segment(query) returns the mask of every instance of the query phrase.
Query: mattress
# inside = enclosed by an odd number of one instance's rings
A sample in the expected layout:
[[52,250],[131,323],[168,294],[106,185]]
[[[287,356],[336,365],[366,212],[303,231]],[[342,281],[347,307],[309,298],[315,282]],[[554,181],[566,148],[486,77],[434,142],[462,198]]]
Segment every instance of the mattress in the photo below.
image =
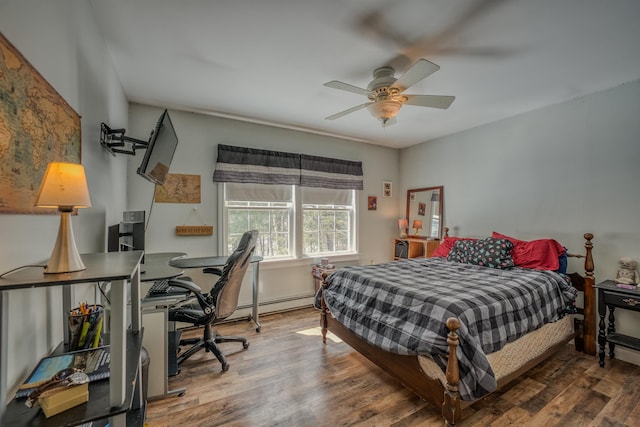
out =
[[[534,360],[556,345],[567,341],[573,336],[573,316],[565,316],[557,322],[549,323],[536,330],[525,335],[514,341],[507,344],[498,351],[487,355],[487,359],[494,373],[497,383],[517,371],[521,367]],[[445,374],[435,361],[427,356],[419,356],[420,366],[424,373],[431,378],[440,380],[442,384],[446,384]]]

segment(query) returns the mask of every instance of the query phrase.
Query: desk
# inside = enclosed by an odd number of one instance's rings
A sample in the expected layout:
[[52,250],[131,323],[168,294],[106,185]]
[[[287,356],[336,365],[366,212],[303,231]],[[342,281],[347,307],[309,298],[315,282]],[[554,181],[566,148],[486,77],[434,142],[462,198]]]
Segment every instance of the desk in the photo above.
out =
[[[79,272],[51,274],[44,274],[43,269],[38,267],[29,267],[0,278],[0,345],[0,425],[24,426],[47,426],[74,425],[109,417],[111,426],[143,425],[144,406],[139,378],[140,368],[141,329],[140,306],[140,270],[141,250],[132,252],[81,254],[86,269]],[[18,402],[14,400],[6,407],[7,378],[8,302],[7,291],[39,287],[63,286],[63,309],[66,314],[71,309],[70,284],[91,284],[101,281],[111,281],[111,302],[109,343],[111,356],[109,381],[100,381],[90,384],[90,398],[87,404],[80,405],[47,419],[39,408],[27,408],[22,400]],[[127,288],[129,284],[131,289],[131,330],[127,333]],[[66,317],[63,330],[67,330]]]
[[174,259],[180,258],[185,256],[188,254],[181,252],[166,252],[162,253],[155,253],[145,254],[144,263],[140,265],[141,272],[140,281],[147,282],[174,278],[183,274],[183,270],[170,265],[169,262]]
[[[176,369],[176,347],[173,338],[175,334],[168,331],[168,307],[182,300],[189,293],[184,291],[179,293],[174,293],[146,295],[142,301],[142,313],[145,330],[143,344],[150,354],[150,362],[148,380],[148,400],[184,394],[184,388],[169,391],[168,378],[168,373]],[[150,282],[160,280],[171,279],[182,275],[184,270],[169,265],[170,260],[186,256],[183,252],[169,252],[167,253],[153,253],[145,255],[145,262],[141,267],[141,281]]]
[[[174,267],[186,269],[187,268],[196,268],[219,267],[224,266],[229,256],[218,256],[216,257],[179,258],[170,261],[169,264]],[[264,258],[260,256],[253,256],[250,262],[253,266],[253,301],[252,316],[248,317],[256,323],[256,332],[261,332],[261,326],[259,322],[258,313],[259,276],[259,264]]]

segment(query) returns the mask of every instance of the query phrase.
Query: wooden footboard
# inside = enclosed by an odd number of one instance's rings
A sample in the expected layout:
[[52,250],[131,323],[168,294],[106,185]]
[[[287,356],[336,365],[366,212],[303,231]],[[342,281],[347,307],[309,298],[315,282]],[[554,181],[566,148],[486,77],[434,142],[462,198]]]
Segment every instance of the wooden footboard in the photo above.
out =
[[[453,343],[457,344],[457,334],[454,339],[450,337],[450,352],[455,356],[449,359],[449,364],[456,367],[447,370],[447,379],[449,383],[446,388],[439,380],[428,377],[423,373],[417,356],[400,355],[391,353],[371,345],[358,337],[332,317],[322,300],[323,306],[321,312],[321,325],[323,343],[326,343],[326,333],[330,331],[365,357],[378,366],[426,401],[431,403],[436,408],[442,407],[443,416],[450,425],[454,425],[461,417],[461,407],[469,404],[461,401],[458,391],[459,374],[457,370],[457,359],[455,355],[455,350],[451,350]],[[442,402],[446,392],[448,397]],[[459,326],[457,319],[453,319],[457,324]]]
[[590,233],[584,234],[585,242],[585,255],[568,253],[568,257],[584,258],[584,264],[585,276],[583,277],[576,273],[570,274],[574,286],[579,290],[583,292],[584,307],[579,309],[579,313],[583,314],[583,339],[584,345],[583,352],[590,355],[596,355],[596,298],[595,287],[594,262],[592,252],[593,247],[592,240],[594,236]]
[[[426,401],[441,409],[445,425],[455,425],[461,418],[461,409],[474,402],[462,401],[458,389],[460,377],[456,349],[459,344],[457,332],[460,326],[459,320],[455,318],[447,319],[449,355],[446,371],[446,384],[442,384],[440,380],[427,376],[421,368],[418,357],[394,354],[383,350],[368,343],[354,334],[332,316],[323,298],[321,302],[321,318],[322,340],[325,345],[327,332],[330,331]],[[585,259],[585,277],[577,287],[584,292],[584,349],[585,353],[594,355],[596,350],[595,339],[595,291],[594,264],[592,254],[592,233],[585,234],[585,255],[567,255]],[[565,346],[562,342],[509,376],[508,381],[518,377]],[[323,278],[323,290],[327,287],[325,274]],[[507,383],[498,383],[499,388]]]

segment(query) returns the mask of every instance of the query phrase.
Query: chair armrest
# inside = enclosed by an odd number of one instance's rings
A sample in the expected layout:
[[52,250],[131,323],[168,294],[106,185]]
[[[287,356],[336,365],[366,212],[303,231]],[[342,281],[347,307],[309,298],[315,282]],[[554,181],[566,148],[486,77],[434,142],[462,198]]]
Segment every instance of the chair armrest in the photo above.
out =
[[197,300],[203,312],[207,315],[209,315],[214,312],[215,306],[208,301],[209,297],[204,295],[201,288],[198,285],[191,281],[178,278],[169,281],[169,285],[186,289],[192,292]]
[[169,286],[182,288],[190,291],[196,294],[202,294],[202,289],[198,285],[191,281],[178,278],[169,280]]
[[203,273],[212,274],[220,276],[222,275],[222,269],[217,267],[208,267],[203,269]]

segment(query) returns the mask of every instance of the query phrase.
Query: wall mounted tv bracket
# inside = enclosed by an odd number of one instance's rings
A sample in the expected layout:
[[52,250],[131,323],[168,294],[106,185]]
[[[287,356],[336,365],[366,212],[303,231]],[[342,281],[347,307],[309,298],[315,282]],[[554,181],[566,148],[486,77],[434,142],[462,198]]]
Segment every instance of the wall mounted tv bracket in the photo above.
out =
[[125,129],[112,129],[104,123],[101,123],[100,144],[111,154],[115,156],[116,153],[121,153],[129,155],[135,155],[135,150],[141,148],[146,149],[149,142],[129,137],[125,135]]

